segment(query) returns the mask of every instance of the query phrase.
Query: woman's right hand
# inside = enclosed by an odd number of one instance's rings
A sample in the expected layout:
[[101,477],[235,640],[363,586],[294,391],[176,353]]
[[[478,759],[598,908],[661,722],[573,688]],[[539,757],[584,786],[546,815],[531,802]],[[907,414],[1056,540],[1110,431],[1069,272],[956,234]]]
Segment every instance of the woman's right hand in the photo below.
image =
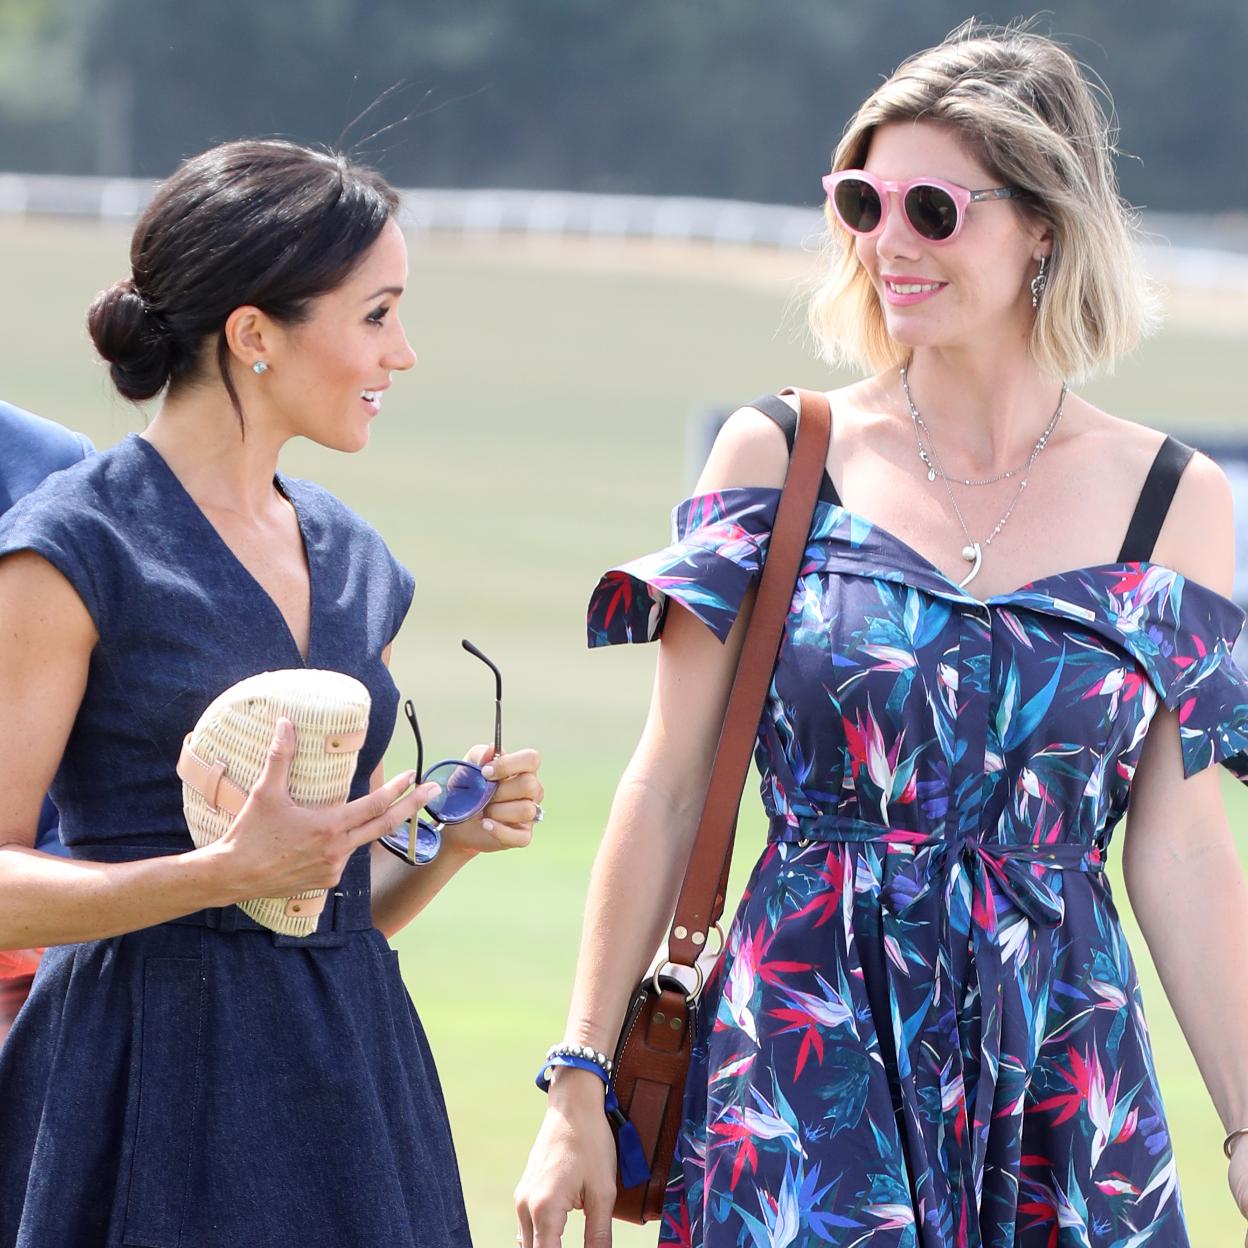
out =
[[256,897],[282,897],[308,891],[332,888],[340,880],[348,858],[356,849],[389,833],[415,814],[441,790],[434,783],[412,788],[416,773],[405,771],[361,798],[335,806],[314,808],[298,806],[289,795],[289,775],[295,747],[295,727],[288,719],[279,718],[263,769],[240,813],[223,837],[199,852],[217,854],[224,865],[223,886],[230,895],[221,904],[231,904]]
[[585,1211],[585,1248],[608,1248],[611,1243],[611,1222],[616,1192],[616,1145],[603,1105],[604,1090],[601,1081],[593,1074],[573,1068],[558,1068],[549,1093],[549,1104],[522,1178],[514,1193],[519,1229],[516,1242],[524,1248],[560,1248],[568,1214],[573,1208]]

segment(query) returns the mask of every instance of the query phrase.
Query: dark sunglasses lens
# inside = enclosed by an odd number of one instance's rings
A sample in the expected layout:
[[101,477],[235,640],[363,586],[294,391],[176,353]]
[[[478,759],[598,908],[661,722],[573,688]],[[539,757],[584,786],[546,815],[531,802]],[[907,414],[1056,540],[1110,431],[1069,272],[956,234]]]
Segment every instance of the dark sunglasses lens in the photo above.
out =
[[[436,857],[441,845],[441,834],[434,828],[423,821],[416,821],[415,826],[416,841],[414,861],[418,864],[424,864]],[[383,845],[400,856],[412,860],[409,856],[409,849],[413,832],[413,823],[409,821],[403,824],[388,836],[381,838]]]
[[905,208],[906,216],[917,233],[930,241],[942,241],[951,237],[957,228],[958,214],[957,205],[948,192],[938,187],[921,185],[910,189],[905,198]]
[[481,811],[489,802],[497,787],[495,782],[487,779],[477,767],[464,762],[443,762],[426,771],[424,782],[436,782],[443,790],[425,809],[442,822],[453,823],[469,819]]
[[879,225],[881,218],[881,203],[879,195],[870,183],[856,178],[843,179],[835,186],[833,204],[840,219],[849,230],[859,233],[869,233]]

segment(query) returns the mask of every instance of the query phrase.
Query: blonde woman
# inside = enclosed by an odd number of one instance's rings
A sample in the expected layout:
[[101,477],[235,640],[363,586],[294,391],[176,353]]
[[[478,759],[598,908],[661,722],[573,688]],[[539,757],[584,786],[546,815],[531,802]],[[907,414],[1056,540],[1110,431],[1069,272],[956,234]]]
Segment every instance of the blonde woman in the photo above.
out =
[[[1157,1246],[1189,1243],[1136,974],[1103,872],[1114,827],[1130,809],[1123,865],[1136,914],[1226,1129],[1234,1198],[1248,1212],[1248,987],[1238,965],[1248,941],[1248,905],[1212,762],[1248,776],[1248,681],[1228,656],[1243,615],[1227,598],[1232,574],[1231,499],[1220,470],[1172,439],[1097,409],[1067,387],[1132,347],[1150,317],[1115,179],[1107,121],[1074,59],[1034,32],[967,27],[903,64],[857,111],[825,180],[834,259],[811,319],[829,358],[856,360],[870,376],[832,394],[833,448],[757,742],[769,832],[703,1001],[661,1241],[688,1245]],[[786,462],[792,411],[774,398],[737,412],[721,433],[692,500],[677,510],[675,546],[607,573],[590,607],[592,643],[662,638],[652,712],[617,797],[595,869],[566,1039],[610,1052],[628,995],[667,924],[693,832]],[[616,1158],[595,1073],[561,1066],[516,1202],[524,1248],[554,1248],[572,1207],[586,1209],[587,1243],[608,1243]]]

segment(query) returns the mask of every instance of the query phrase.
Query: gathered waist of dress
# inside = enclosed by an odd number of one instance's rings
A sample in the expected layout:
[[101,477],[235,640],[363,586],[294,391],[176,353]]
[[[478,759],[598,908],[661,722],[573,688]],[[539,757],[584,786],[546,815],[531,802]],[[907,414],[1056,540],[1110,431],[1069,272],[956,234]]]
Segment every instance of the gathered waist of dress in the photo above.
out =
[[[371,911],[371,857],[366,848],[350,857],[338,884],[330,889],[316,931],[305,937],[278,935],[253,920],[237,906],[207,908],[167,921],[175,926],[198,926],[221,932],[252,931],[265,932],[273,938],[274,944],[306,947],[341,944],[344,933],[368,930],[373,927]],[[69,852],[74,859],[108,863],[131,862],[189,852],[188,846],[172,846],[160,843],[128,844],[104,842],[70,847]]]
[[108,863],[133,862],[157,857],[170,856],[190,851],[193,847],[189,842],[189,837],[184,837],[180,844],[150,841],[130,844],[110,841],[72,845],[65,847],[69,856],[79,860]]
[[[816,842],[869,844],[880,847],[894,863],[901,859],[904,864],[882,887],[879,895],[886,906],[897,913],[907,913],[938,887],[946,897],[958,874],[968,877],[974,897],[991,903],[994,896],[1005,898],[1041,927],[1060,927],[1066,909],[1055,878],[1066,871],[1101,878],[1105,864],[1105,851],[1102,845],[1073,842],[1034,843],[989,841],[973,837],[951,838],[942,834],[925,834],[834,815],[799,818],[795,824],[783,816],[771,818],[768,841],[806,846]],[[995,905],[974,906],[976,916],[995,914]],[[995,932],[995,918],[988,922]]]
[[1014,856],[1092,872],[1103,870],[1105,860],[1104,847],[1096,843],[1070,842],[1012,842],[949,836],[943,832],[923,833],[834,814],[815,816],[780,816],[770,816],[767,839],[769,843],[784,842],[802,845],[817,841],[853,843],[873,843],[918,851],[935,847],[979,851],[997,857]]
[[1084,871],[1094,875],[1103,871],[1107,856],[1103,845],[1074,841],[993,841],[967,837],[951,837],[939,832],[917,832],[842,815],[799,816],[795,823],[790,816],[772,815],[768,827],[768,844],[780,841],[802,846],[818,841],[878,845],[897,850],[937,851],[941,858],[975,853],[999,861],[1019,861],[1038,866],[1048,866],[1065,871]]

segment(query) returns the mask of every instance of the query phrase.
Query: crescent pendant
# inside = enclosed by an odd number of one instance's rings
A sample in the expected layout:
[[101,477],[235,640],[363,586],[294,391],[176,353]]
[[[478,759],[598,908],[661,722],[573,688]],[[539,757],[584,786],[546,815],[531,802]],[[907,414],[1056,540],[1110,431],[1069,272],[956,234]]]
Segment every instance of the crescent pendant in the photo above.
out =
[[978,573],[982,565],[982,548],[980,542],[975,542],[968,548],[974,552],[971,557],[973,560],[973,565],[970,571],[962,580],[958,582],[960,588],[965,588],[975,577]]

